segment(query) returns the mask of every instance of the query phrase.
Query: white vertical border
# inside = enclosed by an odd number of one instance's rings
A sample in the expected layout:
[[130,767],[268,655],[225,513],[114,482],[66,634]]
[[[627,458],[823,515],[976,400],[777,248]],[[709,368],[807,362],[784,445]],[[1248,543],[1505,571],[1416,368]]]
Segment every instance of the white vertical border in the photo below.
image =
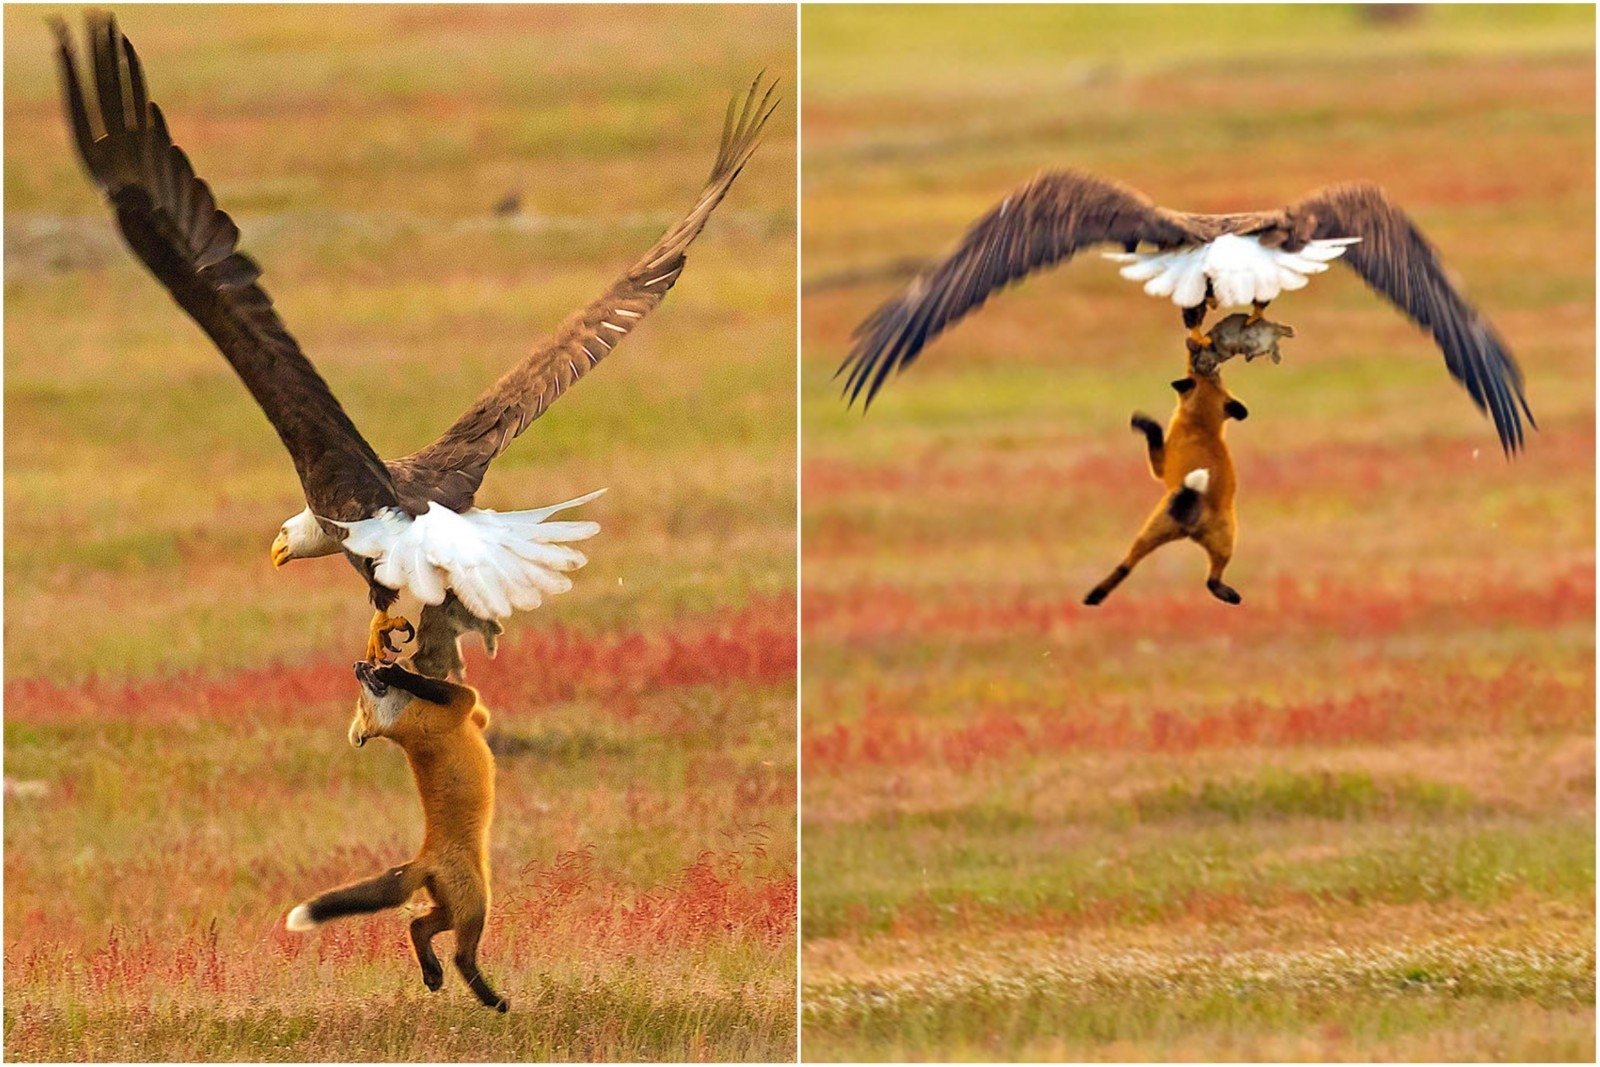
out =
[[795,0],[795,260],[795,372],[794,381],[795,413],[795,486],[796,490],[795,533],[796,571],[795,723],[794,738],[796,763],[795,820],[796,847],[795,984],[795,1054],[797,1062],[803,1062],[803,901],[804,897],[803,798],[803,615],[803,451],[804,447],[802,386],[803,378],[802,270],[803,266],[803,85],[803,0]]

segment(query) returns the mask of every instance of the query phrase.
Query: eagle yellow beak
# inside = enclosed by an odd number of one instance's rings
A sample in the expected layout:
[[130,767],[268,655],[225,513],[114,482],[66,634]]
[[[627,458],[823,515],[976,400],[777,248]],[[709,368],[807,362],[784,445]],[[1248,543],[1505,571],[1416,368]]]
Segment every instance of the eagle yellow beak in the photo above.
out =
[[291,558],[288,538],[281,532],[275,539],[271,548],[271,559],[275,568],[280,568]]

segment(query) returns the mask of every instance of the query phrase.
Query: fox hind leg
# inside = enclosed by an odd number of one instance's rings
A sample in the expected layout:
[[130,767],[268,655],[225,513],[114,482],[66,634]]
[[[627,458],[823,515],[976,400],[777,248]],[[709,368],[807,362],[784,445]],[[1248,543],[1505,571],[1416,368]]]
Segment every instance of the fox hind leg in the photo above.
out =
[[482,975],[477,963],[477,950],[482,933],[485,917],[481,911],[458,922],[456,928],[457,941],[454,962],[458,971],[482,1004],[504,1014],[509,1008],[509,1002],[492,989]]
[[1242,604],[1242,596],[1222,580],[1223,573],[1231,559],[1234,544],[1235,532],[1231,523],[1218,523],[1207,529],[1200,531],[1194,538],[1207,553],[1210,563],[1207,580],[1207,588],[1216,598],[1230,605]]
[[413,920],[410,925],[410,934],[425,986],[431,991],[437,991],[443,984],[443,968],[432,946],[432,942],[435,937],[449,928],[451,924],[448,911],[440,905]]
[[1106,578],[1087,594],[1083,602],[1087,606],[1098,606],[1125,579],[1142,559],[1157,548],[1184,536],[1184,531],[1168,513],[1164,503],[1157,513],[1151,516],[1135,540],[1126,557]]

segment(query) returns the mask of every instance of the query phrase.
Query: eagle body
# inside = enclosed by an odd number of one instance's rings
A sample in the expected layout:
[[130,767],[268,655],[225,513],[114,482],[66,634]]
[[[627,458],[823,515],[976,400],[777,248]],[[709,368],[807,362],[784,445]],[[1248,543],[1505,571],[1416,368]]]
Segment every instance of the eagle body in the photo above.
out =
[[1165,297],[1181,308],[1196,308],[1212,298],[1220,309],[1269,303],[1283,292],[1305,288],[1311,275],[1326,271],[1330,262],[1342,255],[1347,247],[1361,238],[1313,239],[1292,252],[1282,245],[1266,245],[1259,236],[1224,233],[1204,244],[1148,253],[1105,253],[1108,259],[1126,264],[1119,272],[1123,278],[1144,283],[1144,291],[1151,296]]
[[604,489],[545,508],[514,512],[472,508],[457,512],[434,502],[421,515],[413,516],[398,508],[383,509],[376,516],[353,523],[337,523],[346,533],[341,548],[374,563],[374,578],[386,588],[409,591],[425,605],[438,606],[452,591],[472,616],[499,623],[515,611],[539,608],[543,597],[567,591],[572,584],[566,573],[584,566],[587,557],[568,543],[590,538],[600,531],[593,521],[549,521],[550,516],[601,496]]
[[364,576],[380,619],[374,620],[374,642],[389,623],[385,612],[403,590],[415,594],[426,605],[440,605],[452,591],[467,610],[489,624],[571,586],[567,574],[586,561],[569,543],[593,536],[600,528],[593,522],[550,521],[551,515],[594,499],[598,492],[537,510],[500,512],[476,508],[475,498],[489,464],[663,300],[684,269],[687,251],[754,152],[777,102],[758,76],[743,99],[730,101],[714,166],[692,208],[598,298],[576,311],[491,386],[434,443],[387,463],[375,454],[290,333],[260,283],[262,268],[237,248],[240,233],[169,133],[160,108],[148,96],[140,59],[111,16],[91,11],[86,17],[89,54],[85,81],[64,22],[53,20],[67,122],[82,162],[105,196],[128,246],[221,351],[263,411],[294,462],[308,507],[284,523],[272,548],[273,563],[343,552]]
[[1507,456],[1523,447],[1526,427],[1536,426],[1525,396],[1521,369],[1491,323],[1470,303],[1448,275],[1437,252],[1410,217],[1378,187],[1369,183],[1339,184],[1320,189],[1283,208],[1228,214],[1191,213],[1165,208],[1120,182],[1073,170],[1047,171],[1014,190],[973,224],[954,250],[865,318],[855,330],[852,349],[839,368],[847,399],[869,405],[893,372],[903,371],[942,333],[1005,288],[1096,246],[1113,246],[1124,277],[1144,283],[1146,292],[1176,303],[1199,351],[1208,351],[1199,329],[1209,307],[1252,305],[1256,313],[1271,299],[1305,286],[1309,277],[1339,261],[1433,338],[1451,375],[1491,419]]

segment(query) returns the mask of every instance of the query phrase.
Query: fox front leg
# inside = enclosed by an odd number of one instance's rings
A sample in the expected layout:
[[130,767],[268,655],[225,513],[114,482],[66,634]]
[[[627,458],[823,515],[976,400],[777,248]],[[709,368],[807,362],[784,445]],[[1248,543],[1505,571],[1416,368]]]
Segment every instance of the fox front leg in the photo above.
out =
[[1153,476],[1160,481],[1164,476],[1165,445],[1163,428],[1158,422],[1141,412],[1134,412],[1130,424],[1132,429],[1145,437],[1147,445],[1149,462]]

